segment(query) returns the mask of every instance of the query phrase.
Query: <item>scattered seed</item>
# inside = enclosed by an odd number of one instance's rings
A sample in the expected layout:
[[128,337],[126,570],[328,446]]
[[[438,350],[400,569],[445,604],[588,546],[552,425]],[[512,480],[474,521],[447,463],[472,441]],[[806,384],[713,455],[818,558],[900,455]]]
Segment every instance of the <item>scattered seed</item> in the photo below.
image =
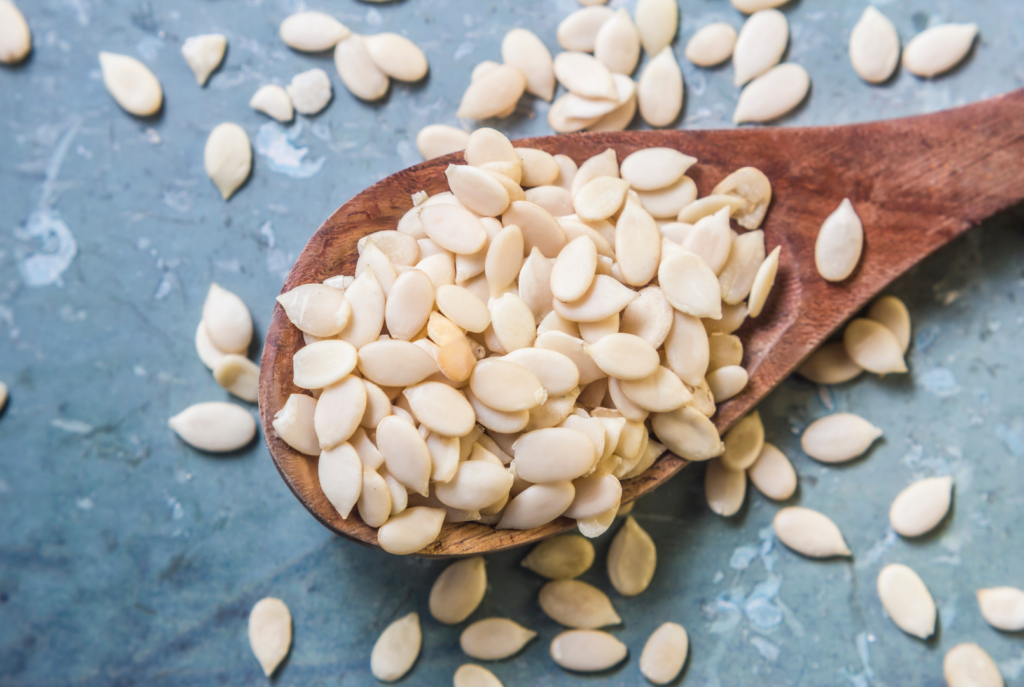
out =
[[863,246],[864,235],[863,226],[849,199],[844,199],[837,210],[830,215],[822,225],[815,243],[815,259],[817,268],[822,277],[833,282],[843,281],[852,274],[860,259]]
[[676,455],[691,461],[704,461],[723,454],[724,446],[719,436],[717,429],[708,417],[693,408],[685,406],[669,413],[657,413],[652,416],[652,428],[659,441],[664,444]]
[[905,304],[895,296],[882,296],[873,303],[868,312],[868,318],[882,324],[896,336],[902,351],[905,354],[909,346],[911,335],[911,324],[909,312]]
[[882,375],[889,373],[906,373],[907,369],[903,355],[901,343],[887,327],[875,320],[859,318],[851,321],[844,330],[843,343],[847,355],[861,368]]
[[652,683],[660,685],[668,684],[675,680],[685,664],[689,646],[687,633],[681,625],[675,623],[667,622],[658,627],[646,642],[640,658],[640,671]]
[[684,176],[672,185],[655,191],[638,191],[637,195],[643,208],[654,217],[663,220],[675,218],[680,211],[695,200],[697,195],[696,185],[691,178]]
[[758,317],[761,313],[775,281],[778,268],[779,256],[782,246],[777,246],[768,256],[758,269],[751,290],[748,305],[750,317]]
[[251,108],[267,115],[280,122],[290,122],[294,116],[294,108],[286,91],[282,86],[271,84],[259,88],[248,103]]
[[778,511],[773,520],[773,527],[775,534],[786,546],[800,554],[813,558],[826,558],[836,556],[852,556],[839,529],[828,517],[816,511],[801,507],[788,507]]
[[243,356],[236,354],[225,354],[217,362],[213,369],[213,375],[217,383],[234,395],[243,400],[254,403],[258,401],[260,367]]
[[488,618],[476,622],[467,627],[460,636],[460,645],[464,653],[479,660],[500,660],[511,657],[520,651],[537,633],[505,618]]
[[[330,287],[318,284],[304,284],[280,295],[277,300],[281,305],[292,324],[304,332],[320,338],[332,337],[344,330],[351,317],[352,309],[344,293]],[[206,308],[204,305],[204,320],[212,338],[216,344],[217,339],[206,314]]]
[[216,70],[222,61],[226,50],[226,37],[222,34],[209,34],[187,38],[182,46],[182,55],[195,76],[198,85],[204,86],[212,72]]
[[335,45],[334,60],[340,78],[351,93],[362,100],[375,101],[384,97],[389,87],[389,79],[386,73],[378,67],[366,45],[364,37],[350,32]]
[[557,39],[559,44],[564,50],[582,52],[593,52],[595,48],[596,38],[601,26],[615,15],[614,10],[604,6],[597,6],[585,7],[570,14],[560,23],[557,29]]
[[779,118],[796,108],[804,99],[810,87],[809,75],[802,66],[792,63],[785,63],[772,68],[746,85],[740,95],[733,117],[733,123],[756,122],[768,122]]
[[596,36],[594,46],[594,57],[603,64],[613,73],[629,75],[634,71],[639,59],[641,44],[641,38],[629,15],[628,11],[624,8],[619,8],[609,20],[603,23]]
[[461,118],[480,119],[507,116],[512,112],[526,88],[526,79],[522,71],[513,66],[499,65],[471,83],[464,94],[456,115]]
[[703,67],[711,67],[721,64],[732,56],[737,39],[737,32],[731,25],[721,22],[717,22],[706,26],[696,32],[688,42],[685,51],[685,55],[693,64]]
[[550,102],[555,89],[555,79],[552,58],[550,52],[537,36],[528,30],[517,28],[508,32],[502,43],[502,58],[505,64],[518,68],[526,76],[526,91]]
[[884,567],[879,574],[877,583],[878,593],[883,606],[894,623],[904,632],[925,640],[934,633],[936,620],[936,609],[933,599],[921,578],[910,568],[901,564],[891,564]]
[[666,46],[644,67],[639,80],[637,90],[638,105],[642,117],[651,127],[667,127],[677,119],[681,111],[684,99],[683,77],[670,46]]
[[202,324],[212,344],[222,353],[244,353],[250,344],[252,333],[252,321],[248,309],[238,296],[212,282],[203,307]]
[[389,682],[397,681],[409,671],[419,655],[422,642],[422,634],[418,614],[414,612],[394,621],[383,632],[375,643],[371,656],[371,671],[378,680]]
[[220,191],[225,201],[248,179],[251,168],[252,151],[248,136],[240,126],[232,123],[223,123],[214,128],[207,140],[204,153],[204,165],[207,174]]
[[351,34],[350,30],[331,16],[324,13],[312,11],[293,13],[282,22],[279,30],[280,36],[284,43],[293,49],[305,52],[320,52],[332,49],[342,40]]
[[827,385],[844,383],[853,379],[863,372],[862,368],[850,359],[841,340],[824,344],[819,348],[796,369],[799,374],[813,382]]
[[557,80],[571,92],[583,97],[617,99],[617,91],[609,69],[601,62],[586,53],[569,51],[558,54],[554,60],[554,72]]
[[514,466],[518,477],[533,483],[547,483],[574,479],[587,473],[595,464],[598,458],[593,444],[586,435],[570,429],[551,427],[537,430],[523,434],[516,443]]
[[764,428],[758,411],[754,410],[735,424],[725,435],[724,440],[725,450],[721,458],[723,466],[734,471],[742,471],[748,469],[758,460],[764,446]]
[[732,250],[733,236],[729,221],[730,207],[723,207],[715,213],[701,218],[696,222],[681,243],[681,248],[697,255],[702,259],[715,275],[720,275],[727,264]]
[[627,156],[623,161],[620,168],[621,177],[629,182],[635,191],[652,191],[665,188],[678,182],[690,167],[698,161],[692,157],[670,148],[654,147],[639,150]]
[[889,512],[890,523],[895,531],[906,537],[915,537],[920,536],[934,529],[945,517],[951,505],[953,482],[952,477],[934,477],[917,481],[902,491],[893,502]]
[[680,250],[665,258],[661,263],[658,272],[659,286],[670,304],[678,311],[697,317],[707,317],[718,320],[721,316],[722,291],[719,279],[699,256],[684,250]]
[[257,602],[253,607],[249,615],[248,628],[250,646],[268,679],[289,652],[292,636],[292,621],[289,610],[282,600],[271,597],[266,597]]
[[428,70],[428,64],[427,59],[422,50],[414,43],[403,36],[393,33],[383,33],[363,37],[363,42],[374,64],[385,74],[389,77],[404,82],[415,82],[421,80],[426,74]]
[[977,590],[977,598],[981,614],[988,623],[997,629],[1007,632],[1018,632],[1024,629],[1024,591],[1010,586]]
[[501,681],[490,671],[480,666],[472,664],[464,664],[457,669],[454,675],[454,687],[502,687]]
[[8,396],[8,389],[7,385],[0,381],[0,411],[1,413],[6,404]]
[[636,25],[645,51],[651,55],[656,55],[664,48],[670,45],[675,35],[679,25],[679,8],[674,0],[639,0],[635,11]]
[[316,114],[325,108],[332,98],[332,90],[330,80],[326,72],[321,69],[316,68],[295,75],[286,88],[287,94],[296,111],[309,115]]
[[978,32],[978,26],[973,23],[968,24],[945,24],[928,28],[909,41],[904,49],[902,61],[905,68],[917,76],[924,78],[932,78],[948,71],[961,62],[969,53]]
[[683,207],[676,216],[677,222],[688,224],[694,224],[701,219],[716,213],[725,207],[729,207],[731,213],[744,206],[744,199],[731,195],[710,195],[703,198],[698,199]]
[[596,672],[606,670],[618,664],[626,658],[628,651],[626,645],[610,634],[596,630],[569,630],[561,633],[554,638],[550,646],[550,653],[554,661],[563,668],[579,672]]
[[[141,117],[148,117],[158,112],[162,108],[163,98],[161,85],[153,73],[139,61],[129,56],[105,52],[99,52],[99,58],[105,86],[118,105],[131,114]],[[16,16],[2,18],[17,20]]]
[[465,150],[469,139],[469,134],[461,129],[443,124],[436,124],[426,126],[418,132],[416,140],[417,148],[424,159],[430,159],[448,154]]
[[418,552],[436,540],[445,521],[445,509],[418,506],[408,508],[389,518],[378,530],[378,540],[382,549],[394,555],[406,555]]
[[783,501],[789,499],[795,492],[797,485],[797,476],[789,460],[784,453],[771,443],[765,442],[758,458],[747,470],[747,474],[750,480],[759,491],[767,497],[777,501]]
[[0,4],[0,28],[0,51],[0,63],[9,64],[18,64],[31,50],[31,33],[28,25],[23,15],[13,2],[2,0]]
[[526,488],[508,502],[502,518],[495,529],[509,529],[522,530],[535,528],[547,523],[560,516],[571,504],[574,498],[575,491],[571,481],[566,480],[542,484],[535,484]]
[[191,446],[200,450],[218,453],[239,450],[251,442],[256,432],[255,421],[250,413],[240,406],[222,402],[207,402],[193,405],[171,418],[168,423],[170,427],[183,440]]
[[851,32],[849,47],[851,64],[858,75],[867,82],[876,84],[886,82],[895,70],[900,58],[900,42],[898,33],[891,21],[874,7],[868,6]]
[[734,86],[741,86],[766,72],[778,64],[785,50],[789,37],[789,27],[785,15],[774,9],[763,9],[755,12],[747,19],[739,33],[733,52]]
[[789,0],[731,0],[734,7],[738,10],[746,14],[750,14],[761,10],[774,8],[785,4]]
[[539,543],[522,562],[521,565],[548,579],[559,580],[573,579],[583,574],[592,566],[595,555],[593,545],[584,537],[574,534],[566,534]]
[[963,643],[954,647],[947,652],[943,664],[943,670],[945,679],[949,687],[1003,687],[1005,683],[998,667],[986,651],[974,643]]
[[712,512],[724,517],[730,517],[736,514],[742,507],[746,492],[746,473],[742,470],[733,470],[726,466],[722,460],[713,460],[708,464],[705,474],[705,494],[707,503]]
[[607,564],[609,577],[612,584],[621,595],[628,597],[636,596],[646,590],[652,580],[656,567],[656,549],[652,539],[636,522],[631,515],[626,520],[613,540],[608,553]]
[[312,397],[300,394],[291,394],[282,409],[278,411],[272,423],[273,428],[279,437],[294,450],[307,455],[318,455],[321,451],[314,427],[314,417],[316,402]]
[[564,579],[550,581],[542,587],[539,594],[539,603],[545,614],[563,626],[580,629],[595,629],[610,625],[619,625],[622,621],[608,598],[603,592],[589,584],[575,579]]
[[860,417],[849,413],[837,413],[819,419],[812,423],[805,429],[801,439],[801,446],[806,453],[816,460],[827,463],[842,463],[863,455],[874,441],[882,435],[882,430]]

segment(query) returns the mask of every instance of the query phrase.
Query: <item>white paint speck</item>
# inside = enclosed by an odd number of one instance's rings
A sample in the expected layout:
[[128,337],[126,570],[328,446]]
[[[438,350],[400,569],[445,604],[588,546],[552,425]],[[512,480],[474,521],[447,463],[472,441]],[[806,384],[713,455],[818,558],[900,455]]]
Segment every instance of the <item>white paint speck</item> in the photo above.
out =
[[301,133],[303,125],[301,121],[288,128],[275,122],[266,122],[258,128],[255,143],[255,148],[257,153],[267,159],[272,171],[297,179],[311,178],[321,170],[326,158],[322,157],[311,161],[305,159],[309,151],[308,147],[296,147],[294,143]]
[[78,434],[87,434],[93,431],[94,427],[87,423],[77,420],[69,420],[61,418],[56,418],[50,421],[50,426],[69,433]]
[[83,511],[88,511],[93,509],[95,504],[92,499],[87,497],[78,497],[75,499],[76,507]]

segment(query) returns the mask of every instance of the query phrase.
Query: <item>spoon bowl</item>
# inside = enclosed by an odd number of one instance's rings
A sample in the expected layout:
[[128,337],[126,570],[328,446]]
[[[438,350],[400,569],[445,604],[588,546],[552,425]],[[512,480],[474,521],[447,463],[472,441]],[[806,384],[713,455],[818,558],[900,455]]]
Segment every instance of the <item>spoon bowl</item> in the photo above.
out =
[[[568,156],[578,163],[611,147],[621,159],[639,149],[660,146],[674,148],[699,159],[688,172],[703,198],[723,178],[740,167],[753,166],[764,172],[772,183],[773,198],[763,225],[767,252],[782,245],[777,281],[760,318],[748,319],[736,333],[742,341],[749,384],[739,395],[719,405],[713,420],[721,434],[751,409],[839,327],[899,276],[930,254],[981,221],[1024,200],[1024,89],[966,106],[930,115],[846,126],[783,129],[769,128],[694,131],[663,130],[547,136],[514,141],[515,145]],[[464,160],[460,152],[407,168],[364,190],[334,212],[313,235],[290,272],[282,291],[355,271],[358,238],[374,232],[392,228],[412,205],[411,194],[422,190],[431,195],[448,190],[445,167]],[[303,344],[302,335],[277,304],[267,336],[261,363],[259,408],[264,437],[277,469],[298,499],[325,526],[340,535],[371,546],[378,546],[376,530],[365,525],[356,512],[342,520],[319,487],[317,457],[301,454],[281,441],[271,423],[292,393],[305,393],[293,385],[292,357]],[[853,274],[841,283],[826,282],[816,271],[813,246],[822,221],[849,197],[864,224],[865,240],[861,261]],[[438,539],[417,555],[440,557],[492,553],[540,540],[575,527],[575,520],[561,517],[541,527],[526,531],[502,530],[472,522],[445,524]],[[649,492],[688,465],[686,460],[666,452],[643,474],[622,484],[623,505]]]

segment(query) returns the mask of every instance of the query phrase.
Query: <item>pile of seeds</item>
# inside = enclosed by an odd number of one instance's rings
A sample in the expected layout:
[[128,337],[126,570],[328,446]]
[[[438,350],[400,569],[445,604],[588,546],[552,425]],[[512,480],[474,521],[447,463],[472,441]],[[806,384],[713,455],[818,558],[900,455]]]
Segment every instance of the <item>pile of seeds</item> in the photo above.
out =
[[[320,487],[343,519],[355,510],[378,534],[381,547],[394,553],[415,553],[435,540],[444,522],[476,521],[505,529],[532,529],[563,515],[577,520],[583,534],[594,537],[607,529],[620,506],[621,482],[647,470],[666,448],[689,460],[708,460],[728,450],[710,419],[717,404],[741,392],[747,383],[740,340],[732,334],[748,316],[760,315],[775,279],[780,249],[766,255],[762,221],[771,199],[771,184],[760,171],[747,167],[728,175],[703,199],[686,172],[697,160],[667,147],[638,150],[621,161],[611,149],[581,163],[536,149],[516,148],[499,132],[482,128],[469,137],[465,165],[450,165],[446,171],[451,191],[428,197],[420,192],[395,228],[361,238],[356,274],[297,287],[277,298],[292,324],[303,332],[306,345],[295,354],[293,383],[313,394],[293,393],[274,421],[275,432],[296,451],[319,456]],[[735,233],[730,218],[749,231]]]

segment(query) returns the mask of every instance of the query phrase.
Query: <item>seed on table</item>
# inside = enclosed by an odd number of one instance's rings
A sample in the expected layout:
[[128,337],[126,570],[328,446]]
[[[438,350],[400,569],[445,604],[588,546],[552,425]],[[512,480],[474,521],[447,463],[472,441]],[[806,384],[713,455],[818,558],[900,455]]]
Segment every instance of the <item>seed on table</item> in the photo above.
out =
[[547,48],[536,35],[525,29],[517,28],[509,31],[503,40],[501,49],[503,62],[520,70],[526,78],[526,91],[547,101],[551,101],[555,88],[555,81],[552,56]]
[[416,139],[417,148],[425,160],[431,159],[448,154],[465,150],[469,139],[469,134],[461,129],[452,126],[440,124],[433,124],[425,127],[418,132]]
[[321,451],[314,427],[314,416],[316,404],[316,400],[309,396],[301,394],[291,394],[283,407],[276,413],[272,426],[279,438],[296,451],[308,455],[319,455]]
[[397,681],[411,669],[420,652],[422,641],[422,634],[418,614],[414,612],[396,620],[389,625],[376,641],[371,654],[371,671],[378,680],[389,682]]
[[639,297],[638,293],[621,283],[613,277],[602,275],[596,275],[591,285],[582,297],[570,303],[566,303],[557,299],[554,300],[554,310],[562,317],[573,322],[597,322],[621,311]]
[[191,446],[204,451],[217,453],[234,451],[242,448],[251,442],[256,433],[255,420],[247,410],[239,406],[222,402],[207,402],[192,405],[170,419],[167,424],[180,438]]
[[[163,95],[160,83],[154,74],[138,60],[129,56],[100,51],[99,59],[105,87],[120,107],[131,114],[141,117],[148,117],[155,114],[161,109],[163,102]],[[24,48],[23,44],[12,52],[17,55]]]
[[891,564],[884,567],[879,574],[877,582],[878,593],[883,606],[893,622],[906,633],[926,640],[934,633],[936,621],[936,608],[931,595],[921,578],[908,566],[900,564]]
[[480,556],[457,561],[449,565],[438,577],[432,587],[429,599],[430,614],[439,622],[447,624],[459,624],[476,610],[483,598],[486,590],[487,579],[484,559]]
[[748,297],[760,266],[765,261],[766,255],[763,230],[754,230],[737,237],[733,243],[732,250],[726,263],[719,276],[722,299],[726,304],[736,304]]
[[887,81],[897,67],[900,57],[900,39],[895,27],[887,17],[872,6],[868,6],[851,32],[849,45],[850,59],[855,72],[864,80],[870,83],[877,84]]
[[978,31],[978,24],[945,24],[928,28],[909,41],[904,49],[902,58],[903,66],[912,73],[923,78],[932,78],[948,71],[961,62],[970,51]]
[[717,22],[706,26],[697,31],[690,39],[685,50],[685,56],[694,64],[701,67],[712,67],[723,63],[732,56],[737,37],[737,31],[730,25],[723,22]]
[[743,167],[732,173],[716,185],[711,195],[724,194],[742,199],[745,203],[738,208],[734,207],[732,213],[737,222],[744,228],[753,230],[760,227],[772,197],[771,185],[766,175],[755,167]]
[[546,578],[556,580],[577,578],[592,566],[595,554],[593,545],[584,537],[574,534],[567,534],[548,539],[535,546],[520,565]]
[[348,440],[359,426],[365,413],[367,401],[367,392],[363,380],[354,375],[349,375],[326,388],[317,401],[314,417],[314,425],[321,448],[328,449]]
[[503,687],[501,681],[490,671],[480,666],[472,664],[464,664],[457,669],[453,678],[454,687]]
[[182,55],[193,73],[199,86],[204,86],[212,73],[220,64],[225,53],[227,40],[223,34],[208,34],[186,38],[182,46]]
[[719,404],[734,397],[745,389],[749,380],[749,376],[746,370],[738,364],[719,368],[708,372],[705,378],[716,404]]
[[657,351],[643,339],[631,334],[617,333],[605,337],[596,343],[585,345],[584,350],[593,359],[600,369],[610,376],[623,380],[639,380],[647,378],[657,371],[660,361]]
[[947,652],[943,662],[943,669],[944,677],[949,687],[1004,687],[1004,682],[998,666],[988,654],[975,643],[963,643],[954,647]]
[[559,24],[556,34],[558,43],[564,50],[582,52],[594,52],[597,34],[604,23],[614,16],[614,10],[602,5],[581,8],[569,15]]
[[464,93],[456,114],[457,117],[472,119],[485,119],[493,117],[505,117],[510,115],[524,92],[527,84],[524,74],[518,68],[507,65],[499,65],[482,75],[471,83]]
[[797,373],[815,383],[828,385],[844,383],[855,378],[863,372],[862,368],[850,359],[841,340],[823,344],[797,368]]
[[685,629],[679,624],[667,622],[657,628],[646,642],[640,658],[640,671],[652,683],[660,685],[669,684],[678,676],[686,662],[689,645],[688,636]]
[[639,297],[628,304],[622,312],[619,325],[620,332],[636,335],[648,342],[652,347],[659,348],[665,343],[671,329],[673,320],[673,310],[659,286],[649,286],[639,291]]
[[554,72],[557,80],[571,92],[583,97],[617,99],[617,93],[611,73],[607,67],[592,56],[585,53],[568,51],[558,54],[554,60]]
[[334,51],[334,61],[339,76],[346,87],[356,97],[366,101],[375,101],[384,97],[388,90],[390,81],[386,73],[378,67],[366,46],[364,37],[354,33],[350,33],[336,44]]
[[767,9],[754,12],[745,22],[739,34],[733,51],[734,85],[741,86],[766,72],[779,63],[789,39],[789,27],[785,15],[774,9]]
[[745,470],[734,470],[725,465],[722,460],[712,460],[707,467],[705,475],[705,495],[708,506],[715,513],[723,517],[730,517],[736,514],[742,507],[745,498],[747,477]]
[[895,296],[887,295],[879,298],[874,301],[869,309],[867,318],[882,324],[896,336],[902,351],[905,354],[909,346],[911,335],[911,322],[909,312],[905,304]]
[[248,136],[239,125],[231,123],[222,123],[213,129],[208,137],[204,151],[204,167],[207,174],[219,190],[225,201],[248,179],[251,168],[252,151]]
[[860,259],[863,247],[864,233],[862,223],[849,199],[844,199],[838,208],[822,224],[815,243],[815,260],[818,271],[825,280],[836,282],[843,281],[852,274]]
[[213,369],[213,375],[218,384],[237,397],[249,402],[254,403],[258,401],[260,367],[240,354],[226,354],[218,360]]
[[620,594],[627,597],[635,596],[645,591],[653,578],[657,563],[656,549],[651,537],[638,525],[633,517],[629,515],[613,540],[608,552],[607,567],[611,583]]
[[[277,300],[284,310],[291,323],[304,332],[320,338],[332,337],[344,330],[352,315],[352,309],[344,293],[330,287],[319,284],[304,284],[278,296]],[[212,338],[215,332],[211,329],[210,321],[206,318],[204,309],[204,318]]]
[[275,84],[268,84],[258,89],[249,101],[249,106],[253,109],[263,113],[282,123],[290,122],[294,117],[294,108],[286,91],[283,87]]
[[300,113],[310,115],[318,113],[326,107],[333,95],[330,79],[324,70],[316,68],[295,75],[286,87],[286,91],[296,111]]
[[721,455],[724,450],[724,445],[719,436],[717,429],[708,417],[693,408],[685,406],[669,413],[657,413],[652,416],[652,429],[659,441],[664,444],[676,455],[692,461],[705,461]]
[[639,0],[635,11],[636,25],[644,50],[651,55],[656,55],[665,47],[670,45],[675,35],[679,25],[679,9],[677,3],[673,0]]
[[289,651],[292,637],[292,620],[288,607],[279,598],[267,597],[257,602],[250,612],[248,623],[248,631],[250,646],[261,666],[266,677],[270,677]]
[[666,46],[645,66],[638,81],[637,92],[638,105],[642,117],[651,127],[666,127],[672,124],[678,117],[684,102],[684,90],[683,77],[670,46]]
[[519,651],[538,634],[509,619],[493,617],[478,621],[465,628],[460,637],[460,645],[464,653],[479,660],[500,660],[511,657]]
[[797,476],[790,461],[783,452],[771,443],[765,442],[760,454],[754,464],[747,469],[747,475],[756,488],[764,495],[772,500],[781,501],[789,499],[795,492],[797,485]]
[[601,26],[595,38],[594,49],[594,57],[608,68],[611,72],[626,75],[632,74],[635,69],[639,59],[641,44],[641,37],[628,12],[625,8],[619,8],[612,17]]
[[810,79],[808,73],[802,66],[792,63],[785,63],[773,67],[747,84],[741,93],[733,117],[733,122],[737,124],[747,122],[771,122],[794,110],[805,99],[810,87]]
[[730,470],[741,471],[748,469],[757,461],[763,449],[765,433],[763,424],[758,411],[754,410],[735,424],[724,436],[725,450],[721,458],[722,464]]
[[580,629],[595,629],[610,625],[619,625],[622,621],[607,596],[594,586],[574,579],[548,581],[541,589],[539,595],[539,604],[546,615],[563,626]]
[[626,658],[628,651],[627,646],[610,634],[599,630],[569,630],[561,633],[554,638],[550,646],[550,653],[554,661],[563,668],[578,672],[596,672],[606,670],[618,664]]
[[552,521],[567,510],[574,499],[575,491],[571,480],[531,485],[510,500],[505,509],[502,518],[495,527],[499,530],[504,529],[526,530],[535,528]]
[[680,245],[682,249],[698,255],[716,275],[721,274],[729,259],[733,243],[733,238],[729,220],[731,208],[726,206],[712,214],[698,219]]
[[917,481],[905,489],[894,499],[889,512],[890,523],[895,531],[906,537],[914,537],[922,535],[937,527],[947,514],[951,504],[953,481],[952,477],[934,477]]
[[1024,629],[1024,591],[1011,587],[998,587],[996,588],[980,589],[976,593],[980,611],[985,620],[995,628],[1007,632],[1018,632]]
[[382,33],[380,34],[363,36],[363,42],[375,65],[389,77],[404,82],[415,82],[420,80],[426,75],[428,68],[428,62],[422,50],[414,43],[403,36],[393,33]]
[[866,420],[856,415],[848,413],[835,413],[812,422],[805,430],[801,438],[801,445],[805,453],[816,460],[827,463],[842,463],[863,455],[875,440],[882,435],[882,430],[876,427]]
[[826,558],[836,556],[848,557],[852,555],[844,540],[840,531],[833,521],[819,512],[804,507],[788,507],[778,511],[773,520],[773,529],[779,540],[789,548],[805,556],[813,558]]
[[323,492],[342,519],[346,519],[357,503],[361,492],[363,464],[355,448],[350,443],[343,443],[333,448],[325,450],[321,453],[317,466],[318,481]]
[[285,44],[294,49],[305,52],[320,52],[332,49],[337,43],[351,34],[349,29],[330,15],[320,12],[306,11],[292,14],[283,21],[279,30],[280,37]]
[[862,318],[858,318],[851,321],[844,330],[843,343],[847,355],[861,368],[882,375],[889,373],[906,373],[907,369],[900,342],[886,326],[874,320]]
[[680,250],[662,260],[658,272],[658,277],[661,290],[669,302],[676,310],[695,317],[717,319],[721,318],[722,290],[719,279],[715,274],[699,256],[684,250]]
[[776,246],[757,270],[748,303],[749,316],[755,318],[760,315],[771,290],[774,285],[778,268],[779,256],[782,246]]
[[5,0],[0,3],[0,26],[4,27],[0,35],[0,63],[9,64],[15,64],[21,61],[31,50],[31,33],[28,25],[23,15],[13,2]]

